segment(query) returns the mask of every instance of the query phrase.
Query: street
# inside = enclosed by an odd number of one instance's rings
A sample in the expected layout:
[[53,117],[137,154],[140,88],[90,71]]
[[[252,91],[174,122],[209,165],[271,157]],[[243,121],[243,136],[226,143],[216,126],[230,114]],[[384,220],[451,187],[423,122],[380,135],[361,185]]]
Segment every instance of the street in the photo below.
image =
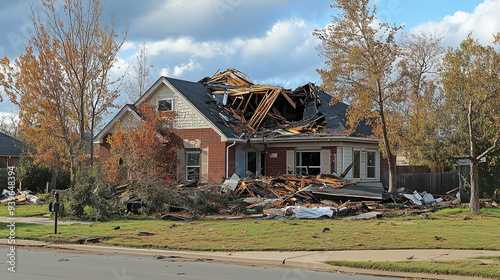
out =
[[264,266],[242,265],[230,263],[215,262],[208,259],[193,260],[166,256],[141,256],[114,254],[79,252],[75,251],[35,248],[15,248],[15,273],[7,269],[12,266],[8,262],[9,247],[1,246],[0,254],[5,257],[0,258],[0,279],[18,280],[67,279],[99,279],[122,280],[157,279],[277,279],[287,280],[328,279],[343,280],[347,279],[376,280],[393,278],[358,275],[349,275],[337,273],[318,272],[279,266]]

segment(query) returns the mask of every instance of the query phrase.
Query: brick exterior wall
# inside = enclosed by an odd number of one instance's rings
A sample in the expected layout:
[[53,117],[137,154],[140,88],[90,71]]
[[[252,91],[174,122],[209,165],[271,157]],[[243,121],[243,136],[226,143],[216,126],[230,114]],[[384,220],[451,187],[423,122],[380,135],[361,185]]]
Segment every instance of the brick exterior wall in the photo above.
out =
[[[227,144],[221,141],[221,136],[211,129],[205,128],[201,129],[189,129],[175,130],[171,135],[172,142],[179,148],[183,149],[184,147],[183,140],[194,141],[197,139],[201,141],[200,150],[208,147],[209,151],[208,156],[209,160],[208,165],[208,183],[218,183],[222,182],[225,175],[225,153]],[[104,136],[104,143],[100,144],[99,156],[102,161],[110,156],[110,144],[106,142],[109,135]],[[235,164],[234,160],[235,156],[235,149],[230,147],[230,157],[229,174],[233,174],[235,171]],[[200,165],[202,160],[200,157]]]
[[110,135],[111,134],[106,134],[103,138],[103,143],[99,144],[99,152],[98,150],[99,159],[102,161],[110,157],[111,155],[110,151],[111,147],[112,146],[108,143],[108,139]]
[[[208,148],[208,182],[211,183],[221,183],[225,177],[225,163],[226,143],[221,142],[221,137],[214,130],[207,128],[201,128],[199,129],[178,129],[173,132],[172,139],[177,146],[183,148],[183,140],[194,141],[197,139],[201,141],[200,149],[204,149]],[[229,165],[229,172],[230,174],[234,173],[234,148],[230,148],[230,158],[232,158],[232,169]],[[200,157],[200,164],[202,160]]]
[[[296,150],[292,147],[286,148],[282,148],[270,147],[267,152],[266,157],[266,175],[269,176],[277,176],[286,174],[287,165],[286,154],[287,150]],[[270,155],[275,153],[276,155],[277,153],[277,158],[271,158]]]
[[331,166],[330,174],[336,172],[336,161],[337,147],[335,146],[330,146],[326,147],[322,147],[322,149],[329,149],[330,151],[330,168]]

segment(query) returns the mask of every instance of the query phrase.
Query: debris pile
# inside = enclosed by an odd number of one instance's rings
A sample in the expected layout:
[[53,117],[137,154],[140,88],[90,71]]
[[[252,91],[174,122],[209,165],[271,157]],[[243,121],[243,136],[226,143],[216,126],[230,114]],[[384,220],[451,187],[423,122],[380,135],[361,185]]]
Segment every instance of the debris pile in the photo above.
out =
[[[398,190],[398,195],[391,197],[390,201],[383,201],[382,194],[390,197],[383,189],[380,182],[380,188],[375,188],[374,192],[380,196],[363,193],[357,190],[367,189],[374,186],[363,182],[350,181],[338,176],[321,174],[316,176],[294,176],[290,175],[271,177],[245,178],[241,179],[236,175],[225,181],[222,188],[232,190],[236,195],[243,196],[249,210],[261,208],[264,217],[275,219],[288,217],[303,218],[318,218],[324,216],[335,218],[340,217],[349,217],[349,219],[367,219],[413,215],[420,215],[424,218],[428,212],[433,212],[440,209],[455,207],[460,204],[458,188],[454,189],[443,195],[434,195],[425,192],[407,191],[403,188]],[[492,202],[490,207],[498,207],[497,203]]]
[[436,198],[430,193],[413,191],[404,193],[406,189],[402,188],[398,189],[398,193],[399,197],[395,200],[399,203],[406,205],[407,207],[420,208],[432,206],[450,207],[460,204],[460,194],[458,191],[459,188],[456,188],[447,192],[447,193]]
[[345,180],[339,177],[333,176],[317,175],[319,176],[289,176],[267,177],[261,177],[257,179],[241,179],[233,191],[237,195],[244,195],[252,199],[246,199],[246,201],[251,203],[250,208],[259,205],[268,204],[272,207],[280,207],[292,205],[309,205],[322,202],[321,200],[315,197],[312,191],[322,191],[327,192],[336,189],[341,188],[346,185],[355,184],[355,182]]
[[14,201],[16,205],[22,205],[32,203],[38,203],[39,201],[38,196],[37,198],[34,194],[33,196],[30,191],[23,191],[15,193],[9,191],[4,189],[1,194],[0,197],[0,203],[2,204],[6,204],[10,201]]
[[[239,179],[237,175],[234,175],[223,184],[223,190],[231,189],[236,195],[243,196],[250,213],[252,209],[261,208],[264,215],[270,218],[297,217],[295,218],[317,218],[322,216],[335,217],[341,217],[351,215],[357,213],[364,213],[377,208],[382,196],[377,201],[365,200],[366,194],[346,196],[347,188],[357,186],[356,182],[348,180],[338,176],[332,175],[321,174],[316,176],[297,176],[287,175],[272,177],[264,177]],[[380,183],[380,192],[384,191]]]

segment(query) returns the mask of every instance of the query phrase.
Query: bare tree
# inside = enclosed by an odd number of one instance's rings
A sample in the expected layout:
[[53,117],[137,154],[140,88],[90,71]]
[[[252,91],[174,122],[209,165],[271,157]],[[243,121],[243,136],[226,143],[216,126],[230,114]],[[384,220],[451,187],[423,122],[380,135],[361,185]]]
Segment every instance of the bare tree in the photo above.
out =
[[138,100],[151,84],[150,72],[154,65],[149,62],[148,50],[145,42],[144,41],[140,48],[138,53],[135,57],[131,64],[132,68],[132,73],[130,73],[130,78],[126,85],[126,89],[128,92],[129,102],[133,103]]

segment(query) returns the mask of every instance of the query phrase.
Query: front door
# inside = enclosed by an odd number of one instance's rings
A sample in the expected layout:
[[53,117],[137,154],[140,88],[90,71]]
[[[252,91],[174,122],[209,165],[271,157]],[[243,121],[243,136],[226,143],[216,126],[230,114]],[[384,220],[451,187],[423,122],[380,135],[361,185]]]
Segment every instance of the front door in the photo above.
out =
[[247,152],[247,171],[251,172],[252,174],[256,175],[257,167],[257,152]]

